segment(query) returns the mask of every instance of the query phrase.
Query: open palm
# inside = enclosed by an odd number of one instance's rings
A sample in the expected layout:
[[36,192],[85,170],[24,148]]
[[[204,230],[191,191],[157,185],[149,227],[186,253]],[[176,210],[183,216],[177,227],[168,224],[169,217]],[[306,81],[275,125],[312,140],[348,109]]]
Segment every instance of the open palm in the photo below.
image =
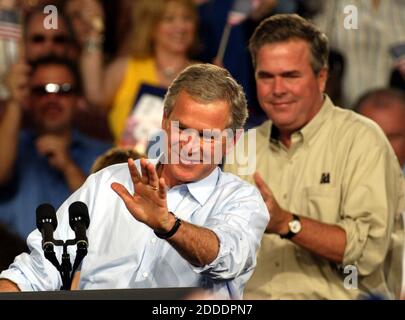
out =
[[163,178],[158,178],[154,165],[146,161],[146,159],[141,159],[140,164],[141,162],[142,177],[139,173],[132,159],[128,159],[128,166],[133,184],[134,188],[134,192],[133,196],[121,183],[113,183],[111,186],[114,191],[119,195],[124,202],[129,212],[139,221],[147,225],[155,230],[165,229],[165,226],[168,222],[170,215],[167,208],[166,191],[167,186]]

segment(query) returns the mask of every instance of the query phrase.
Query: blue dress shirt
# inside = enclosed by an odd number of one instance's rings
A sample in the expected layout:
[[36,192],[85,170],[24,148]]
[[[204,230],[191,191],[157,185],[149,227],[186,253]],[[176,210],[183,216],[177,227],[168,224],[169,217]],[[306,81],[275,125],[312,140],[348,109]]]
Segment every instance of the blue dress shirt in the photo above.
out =
[[[157,238],[151,228],[135,219],[127,210],[122,200],[110,187],[112,182],[120,182],[132,193],[133,186],[126,163],[109,167],[89,177],[84,185],[69,198],[59,209],[57,213],[59,224],[54,237],[63,240],[74,238],[74,232],[70,229],[68,219],[68,206],[75,201],[82,201],[87,204],[91,221],[87,234],[89,241],[89,251],[81,266],[80,289],[144,288],[167,287],[199,287],[207,288],[225,298],[241,298],[245,284],[252,274],[256,263],[256,254],[263,234],[269,220],[269,214],[260,194],[255,187],[228,173],[224,173],[218,168],[205,178],[196,182],[176,186],[168,190],[167,199],[168,209],[185,221],[208,228],[215,232],[220,242],[219,254],[212,263],[203,267],[197,267],[190,264],[165,240]],[[29,235],[28,242],[32,253],[18,256],[8,270],[1,272],[0,277],[7,278],[18,284],[21,290],[58,290],[62,284],[58,272],[44,257],[41,247],[41,235],[37,229]],[[75,256],[75,247],[69,247],[72,263]],[[62,256],[60,249],[56,257]]]
[[[0,188],[0,220],[7,225],[12,230],[16,232],[25,239],[32,230],[36,229],[35,215],[35,211],[38,205],[46,202],[51,204],[57,208],[68,198],[71,193],[63,175],[57,170],[50,166],[49,162],[46,157],[38,154],[35,144],[36,137],[35,133],[29,130],[24,130],[20,133],[17,158],[14,170],[15,174],[8,184]],[[73,132],[70,153],[72,159],[85,174],[88,174],[95,159],[111,147],[109,144],[88,137],[83,135],[78,132]]]

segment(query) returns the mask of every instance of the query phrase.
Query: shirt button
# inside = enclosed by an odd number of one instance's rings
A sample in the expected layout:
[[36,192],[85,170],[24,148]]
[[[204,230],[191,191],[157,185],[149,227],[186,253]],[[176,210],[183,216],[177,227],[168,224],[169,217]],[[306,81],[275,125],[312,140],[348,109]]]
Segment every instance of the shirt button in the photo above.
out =
[[284,194],[283,197],[283,199],[287,199],[287,194]]
[[279,262],[275,262],[275,266],[278,267],[280,266],[280,263]]
[[151,244],[155,244],[156,242],[156,238],[152,238],[150,241]]
[[148,276],[148,272],[145,272],[142,274],[144,278],[147,278]]

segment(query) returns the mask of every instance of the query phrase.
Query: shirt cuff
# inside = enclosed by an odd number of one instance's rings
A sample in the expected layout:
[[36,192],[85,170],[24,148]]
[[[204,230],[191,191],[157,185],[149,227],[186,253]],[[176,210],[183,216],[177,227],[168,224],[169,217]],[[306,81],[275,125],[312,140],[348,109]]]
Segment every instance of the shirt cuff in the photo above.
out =
[[[193,270],[197,273],[205,274],[209,274],[212,279],[223,280],[228,280],[234,278],[243,271],[245,264],[241,263],[248,260],[244,256],[248,255],[249,249],[247,242],[248,242],[240,232],[237,239],[231,239],[236,237],[228,228],[215,227],[210,229],[217,235],[219,242],[219,251],[217,257],[210,264],[200,267],[193,266]],[[238,243],[238,248],[236,248],[236,243]]]
[[11,281],[17,285],[20,291],[34,291],[31,285],[26,283],[26,281],[24,275],[18,270],[12,269],[8,269],[3,271],[2,271],[0,275],[0,279],[3,279]]
[[346,243],[342,265],[344,266],[349,265],[353,265],[357,266],[357,262],[362,255],[368,238],[369,229],[369,225],[361,222],[347,219],[340,221],[337,225],[341,227],[345,231],[346,235]]

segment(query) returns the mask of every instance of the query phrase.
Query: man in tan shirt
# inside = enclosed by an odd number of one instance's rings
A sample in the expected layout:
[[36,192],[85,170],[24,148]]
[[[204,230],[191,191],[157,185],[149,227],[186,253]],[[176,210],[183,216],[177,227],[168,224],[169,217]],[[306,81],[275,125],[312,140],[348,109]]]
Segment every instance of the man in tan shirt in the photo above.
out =
[[[317,28],[297,15],[277,15],[263,21],[251,38],[250,47],[254,65],[258,96],[261,106],[270,120],[256,129],[256,154],[248,154],[249,162],[256,162],[256,175],[241,177],[246,180],[257,184],[267,205],[271,218],[264,235],[256,269],[245,290],[245,298],[294,299],[354,299],[366,294],[380,294],[388,298],[397,297],[400,289],[403,233],[401,215],[405,205],[405,188],[401,170],[390,145],[376,124],[350,111],[337,108],[324,93],[327,74],[328,40]],[[236,173],[240,172],[238,163],[225,165],[225,170]],[[247,135],[239,142],[248,142]],[[237,147],[235,152],[244,152]]]

